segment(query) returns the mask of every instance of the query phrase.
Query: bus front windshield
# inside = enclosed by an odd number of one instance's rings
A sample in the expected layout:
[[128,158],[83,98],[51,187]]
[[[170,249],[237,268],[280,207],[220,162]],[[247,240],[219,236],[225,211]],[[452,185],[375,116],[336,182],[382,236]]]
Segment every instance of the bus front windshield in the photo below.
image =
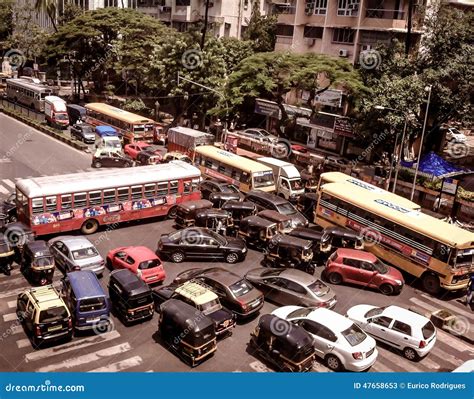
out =
[[470,268],[474,266],[474,248],[469,248],[471,249],[459,250],[456,252],[455,263],[455,267],[458,268]]
[[267,172],[262,172],[254,173],[253,177],[254,187],[255,188],[268,187],[272,185],[274,185],[274,178],[272,170]]

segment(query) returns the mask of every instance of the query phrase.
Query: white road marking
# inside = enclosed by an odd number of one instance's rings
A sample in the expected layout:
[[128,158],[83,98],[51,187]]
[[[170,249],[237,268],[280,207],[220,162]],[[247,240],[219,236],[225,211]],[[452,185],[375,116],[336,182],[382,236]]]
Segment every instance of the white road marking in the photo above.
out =
[[380,359],[380,357],[378,357],[376,362],[374,363],[369,371],[382,372],[396,372],[383,364],[383,359]]
[[439,299],[431,297],[425,294],[421,294],[422,297],[426,299],[434,302],[440,305],[440,309],[449,309],[456,313],[457,314],[461,315],[470,319],[474,322],[474,316],[472,313],[460,308],[460,307],[455,306],[448,302],[439,300]]
[[274,370],[272,370],[267,367],[262,363],[259,361],[255,361],[251,363],[250,362],[250,367],[254,370],[258,372],[271,372]]
[[77,357],[68,359],[58,363],[42,367],[36,370],[36,372],[48,372],[60,370],[63,371],[79,366],[97,361],[105,357],[117,355],[128,351],[132,348],[129,343],[123,343],[118,345],[84,355]]
[[118,372],[129,368],[134,367],[141,365],[143,361],[141,357],[139,356],[136,356],[129,358],[118,362],[112,363],[107,366],[98,368],[93,370],[88,371],[90,372]]
[[30,346],[31,346],[31,341],[27,338],[23,339],[21,339],[16,341],[17,347],[20,348],[24,348]]
[[6,184],[8,186],[12,188],[15,188],[15,183],[9,179],[3,179],[2,182]]
[[450,354],[449,354],[442,350],[438,348],[435,343],[435,345],[433,349],[429,352],[435,355],[441,359],[445,360],[454,365],[457,366],[461,365],[463,362],[462,360]]
[[0,193],[5,194],[9,194],[10,192],[11,191],[7,189],[1,185],[0,186]]
[[20,323],[19,325],[15,325],[10,327],[11,333],[12,335],[20,333],[24,331],[22,326]]
[[430,354],[429,354],[419,362],[421,363],[419,364],[424,364],[422,365],[430,369],[430,371],[433,370],[439,370],[441,366],[430,358]]
[[403,359],[403,355],[396,354],[392,352],[387,349],[379,347],[379,359],[380,357],[380,353],[382,354],[382,358],[385,358],[389,360],[393,363],[400,366],[400,367],[406,371],[413,372],[419,372],[423,371],[421,370],[412,364],[412,362],[404,358]]
[[150,373],[155,372],[153,370],[150,370],[146,371],[146,373]]
[[14,301],[8,301],[7,304],[9,308],[14,308],[16,307],[17,301],[16,300]]
[[8,322],[12,321],[17,320],[17,317],[16,313],[10,313],[8,314],[4,314],[3,317],[4,322]]
[[25,357],[26,362],[36,361],[48,358],[52,356],[59,355],[72,351],[82,349],[94,345],[109,341],[120,337],[120,334],[115,330],[110,332],[95,336],[85,338],[54,347],[46,348],[39,351],[36,351],[26,354]]
[[438,340],[459,351],[460,352],[470,352],[471,355],[474,355],[474,347],[471,346],[465,343],[460,339],[442,330],[437,328],[436,330],[437,332],[437,340]]
[[16,297],[17,295],[25,290],[24,286],[23,288],[17,288],[9,291],[1,292],[0,293],[0,299],[2,299],[12,297]]
[[411,302],[429,311],[429,312],[433,312],[437,310],[439,310],[439,308],[425,302],[417,298],[413,298],[413,297],[409,299]]

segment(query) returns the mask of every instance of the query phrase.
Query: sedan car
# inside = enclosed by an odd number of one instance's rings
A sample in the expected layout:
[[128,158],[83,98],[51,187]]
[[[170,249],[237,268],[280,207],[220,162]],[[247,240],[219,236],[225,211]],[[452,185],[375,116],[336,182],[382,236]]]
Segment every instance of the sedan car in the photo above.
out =
[[88,144],[93,144],[95,141],[95,127],[91,125],[82,123],[83,124],[76,124],[70,127],[70,131],[71,137],[76,138],[81,141]]
[[92,161],[92,167],[98,168],[105,167],[129,167],[133,166],[134,162],[130,157],[119,152],[114,151],[109,149],[100,149],[95,152]]
[[221,303],[238,317],[242,318],[251,316],[259,312],[264,304],[264,297],[261,291],[253,287],[251,283],[242,277],[221,267],[214,267],[205,269],[195,268],[182,272],[174,279],[173,283],[180,284],[190,280],[199,281],[205,284],[215,293],[219,296]]
[[242,200],[244,196],[239,190],[236,186],[224,181],[212,180],[205,180],[201,182],[199,188],[201,192],[203,199],[209,200],[209,196],[213,193],[234,193],[239,195],[240,200]]
[[404,280],[402,274],[395,268],[387,265],[381,261],[374,255],[365,251],[343,248],[339,248],[331,255],[326,264],[325,274],[327,275],[329,281],[334,284],[338,284],[345,282],[377,289],[385,295],[391,295],[395,293],[400,293],[404,284]]
[[249,128],[243,131],[237,132],[238,135],[244,136],[252,139],[257,140],[264,142],[276,142],[278,141],[278,137],[270,133],[264,129],[258,128]]
[[251,269],[244,277],[248,280],[263,292],[266,299],[281,305],[292,305],[310,307],[320,307],[333,308],[337,302],[335,293],[325,283],[313,276],[302,271],[294,269],[270,268],[265,268]]
[[358,371],[363,371],[369,369],[376,361],[378,354],[375,340],[369,336],[350,320],[336,312],[324,308],[315,309],[293,306],[284,306],[272,312],[272,314],[298,325],[302,327],[313,336],[313,344],[317,355],[324,360],[329,368],[335,371],[343,370]]
[[165,280],[166,275],[161,261],[151,249],[143,246],[131,246],[129,247],[121,247],[111,250],[107,255],[107,264],[110,268],[119,269],[128,269],[139,277],[145,282],[149,284],[155,284]]
[[76,270],[90,270],[95,271],[96,275],[101,276],[105,268],[105,261],[91,242],[86,237],[80,236],[60,236],[52,239],[47,243],[54,257],[57,266],[65,273],[66,273]]
[[161,160],[161,152],[159,147],[145,142],[135,142],[130,144],[125,145],[124,152],[133,159],[136,159],[139,153],[143,151],[147,151],[148,152],[156,155],[160,157]]
[[419,314],[403,308],[393,305],[385,307],[378,307],[365,304],[361,304],[352,307],[347,312],[347,316],[363,330],[378,340],[401,351],[406,358],[410,360],[416,360],[427,355],[435,345],[436,339],[436,329],[432,322],[427,318]]
[[136,162],[141,165],[155,165],[160,163],[162,159],[161,155],[151,152],[146,151],[142,151],[137,155],[136,160]]
[[158,252],[163,255],[170,257],[173,262],[180,263],[186,259],[207,260],[219,260],[223,259],[228,263],[234,263],[244,260],[247,254],[247,248],[244,241],[239,238],[229,237],[225,237],[209,229],[203,228],[190,227],[171,234],[166,234],[162,235],[158,243]]

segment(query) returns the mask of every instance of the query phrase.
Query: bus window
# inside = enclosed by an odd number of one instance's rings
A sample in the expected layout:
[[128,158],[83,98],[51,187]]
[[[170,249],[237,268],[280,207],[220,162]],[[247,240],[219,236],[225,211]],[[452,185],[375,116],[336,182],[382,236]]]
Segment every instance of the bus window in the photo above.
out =
[[95,205],[100,205],[102,202],[101,195],[101,191],[92,191],[90,192],[89,193],[89,204],[90,206]]
[[85,207],[86,205],[86,193],[78,193],[74,194],[74,207],[76,208],[81,207]]
[[123,188],[118,188],[117,193],[118,191],[118,201],[123,202],[128,201],[129,199],[129,188],[127,187],[121,187]]
[[71,209],[72,205],[72,196],[69,194],[65,195],[62,195],[61,198],[61,208],[62,210]]
[[177,194],[178,192],[178,181],[170,181],[170,194]]
[[132,186],[131,190],[132,192],[132,199],[137,200],[137,199],[141,199],[143,196],[142,191],[142,187],[141,185],[139,186]]
[[147,198],[153,198],[155,195],[155,184],[145,184],[144,187],[144,196]]
[[32,201],[32,213],[35,214],[42,213],[44,212],[43,203],[43,198],[33,198]]
[[157,188],[157,195],[158,197],[167,195],[168,193],[168,183],[166,182],[162,183],[158,183]]
[[56,196],[48,196],[50,197],[46,197],[46,211],[49,212],[53,212],[57,210],[57,200]]
[[212,168],[213,166],[212,161],[208,159],[209,160],[205,160],[205,166],[209,168]]
[[198,179],[194,179],[193,181],[192,179],[192,191],[199,191],[199,181]]
[[245,184],[249,184],[250,182],[250,175],[246,172],[242,172],[241,176],[240,177],[240,182]]
[[115,189],[109,189],[103,191],[103,203],[105,204],[114,203],[115,201]]
[[192,182],[188,180],[186,181],[184,181],[184,189],[183,194],[190,194],[192,191]]

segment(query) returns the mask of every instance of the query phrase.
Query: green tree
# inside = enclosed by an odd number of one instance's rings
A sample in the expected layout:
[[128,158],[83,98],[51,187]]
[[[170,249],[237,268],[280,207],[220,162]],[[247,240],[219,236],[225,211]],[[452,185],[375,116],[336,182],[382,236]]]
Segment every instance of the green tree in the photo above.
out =
[[240,39],[229,37],[221,37],[220,41],[224,49],[223,57],[226,65],[226,69],[228,74],[234,71],[238,66],[241,61],[250,56],[254,54],[253,43],[250,41],[238,40]]
[[0,42],[1,42],[8,38],[12,34],[13,30],[13,12],[14,4],[13,0],[0,0]]
[[83,9],[79,6],[74,3],[70,2],[66,2],[68,3],[65,3],[63,12],[61,16],[59,17],[58,22],[59,25],[63,25],[71,21],[75,18],[83,14]]
[[250,19],[247,27],[241,39],[251,41],[255,52],[269,52],[274,50],[276,41],[277,15],[266,16],[262,16],[260,12],[260,0],[255,0],[252,4],[252,10]]

